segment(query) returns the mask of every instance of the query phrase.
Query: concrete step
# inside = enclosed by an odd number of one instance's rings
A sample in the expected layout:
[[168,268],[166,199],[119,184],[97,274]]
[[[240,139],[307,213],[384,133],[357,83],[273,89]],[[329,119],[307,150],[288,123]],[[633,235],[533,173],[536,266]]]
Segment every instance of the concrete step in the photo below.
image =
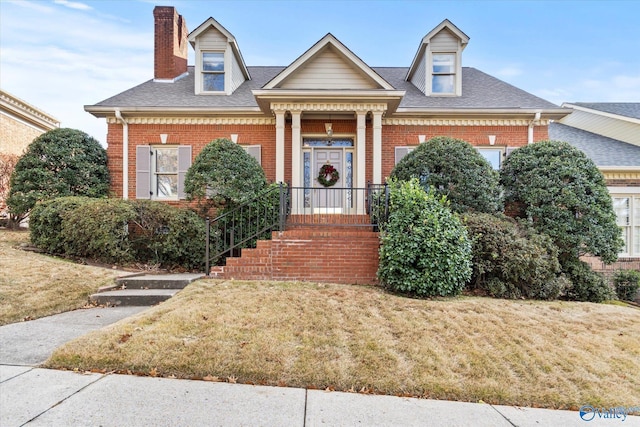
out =
[[118,287],[124,287],[126,289],[182,289],[192,282],[205,276],[200,273],[196,274],[186,273],[181,274],[160,274],[156,275],[150,274],[123,277],[115,280]]
[[167,300],[182,289],[126,289],[122,290],[118,290],[102,292],[89,296],[91,302],[101,305],[120,306],[151,306]]

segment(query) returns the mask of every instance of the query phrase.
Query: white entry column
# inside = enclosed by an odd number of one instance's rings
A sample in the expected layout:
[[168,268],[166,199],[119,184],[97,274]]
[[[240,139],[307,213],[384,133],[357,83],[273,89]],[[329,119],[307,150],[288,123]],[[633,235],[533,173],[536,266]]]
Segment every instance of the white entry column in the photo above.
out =
[[291,187],[300,187],[303,185],[301,177],[302,168],[301,153],[302,148],[301,133],[301,111],[290,111],[292,120],[292,138],[291,142],[292,162],[292,178]]
[[276,132],[275,173],[275,178],[276,182],[284,182],[285,178],[285,111],[283,110],[275,110],[276,122]]
[[373,184],[382,184],[382,117],[383,111],[373,111],[373,159]]
[[[356,111],[357,118],[356,141],[356,155],[357,159],[356,164],[356,183],[355,187],[361,189],[366,187],[366,111]],[[357,198],[357,213],[364,213],[365,209],[365,201],[362,196]]]

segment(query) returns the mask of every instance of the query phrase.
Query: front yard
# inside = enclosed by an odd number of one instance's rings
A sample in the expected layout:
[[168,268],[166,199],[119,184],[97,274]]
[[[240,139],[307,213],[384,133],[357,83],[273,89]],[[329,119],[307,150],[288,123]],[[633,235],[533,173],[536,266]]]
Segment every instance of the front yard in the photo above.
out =
[[421,301],[392,295],[374,287],[276,282],[245,282],[202,280],[191,284],[174,298],[135,317],[77,339],[57,350],[45,365],[56,368],[126,372],[148,375],[375,393],[527,406],[576,409],[585,403],[597,406],[636,406],[640,400],[640,310],[617,305],[565,302],[514,301],[469,297]]
[[0,325],[42,317],[83,307],[87,302],[87,297],[101,286],[109,284],[122,272],[108,269],[81,265],[47,256],[21,250],[15,247],[20,244],[29,242],[29,233],[25,231],[17,231],[0,230]]

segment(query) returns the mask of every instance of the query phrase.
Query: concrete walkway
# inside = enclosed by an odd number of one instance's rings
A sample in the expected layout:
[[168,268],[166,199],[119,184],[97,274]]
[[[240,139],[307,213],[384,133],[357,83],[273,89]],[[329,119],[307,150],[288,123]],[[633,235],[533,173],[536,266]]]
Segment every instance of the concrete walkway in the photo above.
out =
[[299,389],[119,375],[85,374],[37,368],[59,344],[141,311],[146,307],[117,307],[80,310],[33,321],[14,324],[0,327],[0,426],[233,426],[413,426],[626,426],[640,426],[640,417],[601,418],[598,414],[586,414],[583,421],[579,412],[524,408],[470,403],[381,396]]

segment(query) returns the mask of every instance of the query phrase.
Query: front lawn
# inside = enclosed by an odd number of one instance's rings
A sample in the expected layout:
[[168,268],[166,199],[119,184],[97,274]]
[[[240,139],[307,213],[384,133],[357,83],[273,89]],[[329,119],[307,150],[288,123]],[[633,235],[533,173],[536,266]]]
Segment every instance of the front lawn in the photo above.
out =
[[96,291],[99,287],[112,283],[113,279],[123,272],[103,268],[81,265],[55,258],[19,249],[18,245],[29,242],[29,233],[25,231],[16,231],[0,230],[0,325],[37,318],[80,308],[86,304],[88,296]]
[[513,405],[576,409],[586,403],[597,407],[636,406],[640,400],[640,311],[636,308],[615,305],[568,302],[514,301],[472,297],[431,300],[408,299],[387,293],[375,287],[276,282],[247,282],[202,280],[191,284],[174,298],[135,317],[87,335],[59,348],[45,365],[49,367],[85,370],[94,369],[162,376],[401,395]]

